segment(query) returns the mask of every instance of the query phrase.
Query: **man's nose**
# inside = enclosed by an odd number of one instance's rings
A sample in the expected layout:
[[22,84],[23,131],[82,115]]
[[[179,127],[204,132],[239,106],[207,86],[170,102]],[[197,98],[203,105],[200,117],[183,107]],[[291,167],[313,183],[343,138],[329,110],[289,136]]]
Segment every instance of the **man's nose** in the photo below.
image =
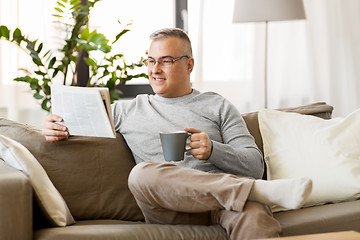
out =
[[155,64],[152,69],[153,72],[158,72],[162,71],[162,69],[158,61],[156,61]]

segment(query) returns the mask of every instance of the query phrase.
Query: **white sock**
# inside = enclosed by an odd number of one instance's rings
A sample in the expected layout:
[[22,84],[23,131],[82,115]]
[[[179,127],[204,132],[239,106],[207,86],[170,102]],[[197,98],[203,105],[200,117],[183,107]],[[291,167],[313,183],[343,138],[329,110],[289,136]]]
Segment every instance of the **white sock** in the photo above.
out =
[[310,194],[312,190],[312,182],[310,178],[304,178],[288,179],[268,180],[270,181],[262,180],[255,180],[251,191],[248,199],[254,201],[269,205],[277,205],[289,209],[297,209],[301,207],[304,203],[307,198]]

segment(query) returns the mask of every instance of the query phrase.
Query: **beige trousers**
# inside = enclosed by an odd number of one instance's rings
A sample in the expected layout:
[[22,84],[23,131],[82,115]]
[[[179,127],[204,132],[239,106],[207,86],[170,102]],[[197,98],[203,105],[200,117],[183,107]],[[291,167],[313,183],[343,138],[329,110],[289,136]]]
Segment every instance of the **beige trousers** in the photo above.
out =
[[129,176],[129,187],[145,217],[146,223],[175,224],[186,224],[205,225],[220,224],[227,232],[231,239],[238,240],[272,237],[278,236],[281,230],[279,223],[272,217],[272,213],[269,207],[256,202],[246,201],[251,190],[254,180],[252,179],[240,177],[231,174],[217,173],[208,173],[197,170],[179,167],[170,163],[143,162],[134,167]]

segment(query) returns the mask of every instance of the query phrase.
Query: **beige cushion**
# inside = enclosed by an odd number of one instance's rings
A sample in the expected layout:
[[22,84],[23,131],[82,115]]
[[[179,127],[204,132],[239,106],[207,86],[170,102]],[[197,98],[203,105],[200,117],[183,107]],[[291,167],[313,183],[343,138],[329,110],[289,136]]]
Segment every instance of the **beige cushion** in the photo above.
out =
[[104,218],[109,219],[134,220],[143,220],[143,216],[127,186],[127,180],[129,172],[135,164],[132,156],[122,136],[118,133],[116,139],[104,138],[83,137],[75,136],[68,139],[55,143],[50,143],[46,142],[39,129],[23,124],[0,118],[0,133],[19,142],[27,148],[36,158],[46,171],[50,179],[61,194],[65,200],[75,220],[98,219]]
[[[289,112],[295,112],[303,114],[316,116],[325,119],[330,119],[332,114],[333,108],[333,107],[323,102],[317,102],[319,103],[315,103],[307,105],[291,108],[287,108],[277,109],[279,110]],[[262,138],[259,127],[258,118],[258,112],[250,112],[252,113],[248,113],[242,114],[247,126],[250,133],[254,138],[255,142],[262,153],[263,151],[263,143]],[[265,168],[263,179],[267,179],[267,172]]]
[[117,240],[227,240],[229,239],[224,229],[219,225],[204,226],[198,225],[175,225],[153,224],[145,224],[126,221],[127,222],[116,220],[93,220],[89,221],[79,221],[75,224],[64,229],[54,228],[47,228],[38,230],[34,232],[34,239],[39,240],[52,240],[56,239],[77,240],[102,240],[106,239]]
[[33,187],[39,203],[43,211],[50,221],[53,226],[67,226],[73,224],[74,220],[64,200],[52,183],[48,177],[45,171],[31,153],[21,144],[13,140],[2,135],[0,135],[0,158],[4,160],[9,165],[23,172],[28,176]]
[[351,230],[360,232],[360,200],[356,201],[333,204],[329,204],[299,209],[294,211],[287,211],[274,213],[274,217],[279,221],[282,228],[281,236],[286,236],[310,234]]
[[289,113],[272,110],[263,110],[259,112],[259,123],[264,145],[264,151],[265,161],[267,165],[267,173],[268,179],[279,179],[299,177],[310,177],[313,182],[313,191],[305,203],[305,206],[309,206],[323,204],[329,202],[338,202],[359,199],[360,193],[360,108],[345,118],[335,118],[330,120],[326,120],[312,116],[303,115],[295,113]]
[[[315,103],[307,105],[291,108],[287,108],[277,109],[279,110],[289,112],[295,112],[308,115],[312,115],[325,119],[330,119],[333,109],[333,107],[323,102],[317,102],[319,103]],[[258,112],[252,112],[250,113],[246,113],[242,115],[252,136],[253,136],[257,145],[259,149],[263,152],[263,144],[258,122]]]

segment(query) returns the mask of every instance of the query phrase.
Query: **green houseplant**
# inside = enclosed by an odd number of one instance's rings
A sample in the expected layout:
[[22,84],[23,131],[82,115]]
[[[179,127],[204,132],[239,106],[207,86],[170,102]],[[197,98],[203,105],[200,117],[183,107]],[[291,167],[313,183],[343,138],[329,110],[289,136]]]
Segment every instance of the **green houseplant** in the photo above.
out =
[[[124,28],[116,35],[115,39],[111,44],[103,34],[99,33],[95,30],[91,31],[88,26],[90,12],[94,5],[101,0],[88,0],[85,4],[78,0],[59,0],[56,5],[55,10],[56,14],[53,15],[64,31],[63,47],[57,52],[50,50],[45,51],[44,44],[36,40],[32,40],[17,28],[13,31],[4,25],[0,26],[0,39],[4,39],[16,44],[22,49],[28,53],[35,65],[35,70],[20,69],[25,71],[25,76],[15,78],[14,81],[23,82],[27,83],[33,93],[33,97],[41,103],[42,110],[50,111],[51,105],[50,85],[54,83],[55,79],[61,79],[63,85],[78,85],[76,76],[79,70],[80,61],[85,61],[89,68],[89,77],[86,86],[95,87],[108,87],[110,92],[111,101],[121,98],[121,91],[116,89],[116,85],[124,83],[134,78],[147,77],[146,73],[134,74],[130,74],[128,71],[143,66],[142,57],[138,62],[129,64],[125,60],[124,54],[119,53],[115,54],[111,53],[112,46],[126,33],[131,30]],[[92,51],[102,55],[101,60],[97,60],[91,56]],[[89,53],[87,57],[82,57],[84,52]]]

